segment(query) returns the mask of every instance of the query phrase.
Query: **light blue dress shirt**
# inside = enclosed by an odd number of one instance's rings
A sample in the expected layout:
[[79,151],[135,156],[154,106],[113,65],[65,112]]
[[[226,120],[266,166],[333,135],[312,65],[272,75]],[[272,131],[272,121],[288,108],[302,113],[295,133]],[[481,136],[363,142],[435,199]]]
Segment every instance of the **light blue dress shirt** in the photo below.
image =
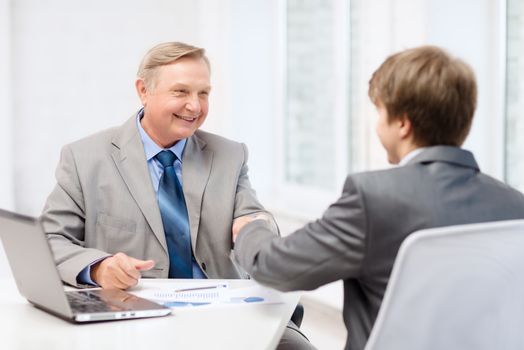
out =
[[[174,164],[176,175],[182,185],[182,165],[181,161],[187,140],[185,139],[178,141],[175,145],[168,149],[164,149],[157,145],[149,136],[142,127],[140,121],[143,116],[143,108],[137,113],[137,126],[143,144],[151,180],[156,194],[158,194],[159,183],[163,173],[163,168],[159,161],[154,157],[160,152],[164,150],[170,150],[175,154],[177,158]],[[77,277],[77,281],[84,284],[97,285],[90,277],[91,266],[100,261],[99,259],[82,270]],[[205,279],[206,277],[193,257],[193,279]]]

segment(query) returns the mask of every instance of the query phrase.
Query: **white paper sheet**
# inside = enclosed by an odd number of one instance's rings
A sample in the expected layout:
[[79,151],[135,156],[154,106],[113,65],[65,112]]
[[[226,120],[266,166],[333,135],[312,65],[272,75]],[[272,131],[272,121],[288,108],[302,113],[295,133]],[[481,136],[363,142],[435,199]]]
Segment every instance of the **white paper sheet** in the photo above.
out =
[[244,288],[229,288],[229,284],[225,281],[215,282],[213,283],[197,285],[193,284],[170,286],[149,287],[132,291],[136,295],[173,308],[180,307],[211,305],[244,304],[255,304],[280,303],[284,302],[281,296],[281,293],[258,285]]

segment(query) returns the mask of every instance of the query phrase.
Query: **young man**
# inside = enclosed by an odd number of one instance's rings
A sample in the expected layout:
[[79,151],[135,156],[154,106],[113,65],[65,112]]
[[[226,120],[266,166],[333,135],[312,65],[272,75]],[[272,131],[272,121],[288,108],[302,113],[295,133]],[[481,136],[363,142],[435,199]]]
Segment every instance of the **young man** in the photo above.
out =
[[399,246],[408,235],[420,229],[451,225],[511,219],[524,218],[524,196],[519,192],[481,172],[472,154],[460,148],[470,129],[475,108],[477,91],[474,74],[469,66],[436,47],[426,46],[404,51],[391,56],[375,72],[370,80],[369,95],[378,110],[379,117],[376,130],[390,162],[401,166],[387,170],[369,172],[348,176],[340,198],[327,209],[322,217],[284,238],[276,237],[271,233],[269,222],[256,216],[237,219],[234,224],[235,257],[254,279],[281,290],[310,290],[339,279],[344,280],[344,319],[348,332],[346,349],[363,349],[378,312]]

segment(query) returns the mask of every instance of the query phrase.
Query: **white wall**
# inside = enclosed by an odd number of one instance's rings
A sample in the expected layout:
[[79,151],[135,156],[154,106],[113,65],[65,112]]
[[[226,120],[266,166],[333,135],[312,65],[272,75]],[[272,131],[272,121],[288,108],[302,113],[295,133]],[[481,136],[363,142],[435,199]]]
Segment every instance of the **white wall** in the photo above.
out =
[[198,1],[147,1],[133,0],[74,2],[59,0],[40,1],[36,0],[20,0],[11,2],[12,42],[12,99],[14,106],[10,120],[15,141],[9,152],[15,150],[17,155],[11,168],[14,176],[15,207],[19,211],[35,215],[40,212],[46,197],[54,184],[54,171],[62,145],[102,129],[123,123],[140,106],[134,90],[134,81],[137,68],[142,56],[151,46],[164,41],[183,41],[201,45],[200,15],[203,5]]
[[[11,171],[12,165],[12,156],[11,152],[13,139],[12,138],[12,107],[10,90],[11,88],[11,76],[10,71],[11,55],[10,46],[11,42],[10,21],[10,9],[8,0],[0,0],[0,127],[0,208],[10,209],[14,209],[13,172]],[[0,277],[10,275],[10,271],[0,241]]]
[[11,42],[10,9],[8,0],[0,0],[0,127],[0,208],[13,209],[14,205],[13,177],[12,166],[12,152],[11,152],[13,140],[12,133],[12,123],[13,119],[12,110],[11,85],[12,80],[11,67]]

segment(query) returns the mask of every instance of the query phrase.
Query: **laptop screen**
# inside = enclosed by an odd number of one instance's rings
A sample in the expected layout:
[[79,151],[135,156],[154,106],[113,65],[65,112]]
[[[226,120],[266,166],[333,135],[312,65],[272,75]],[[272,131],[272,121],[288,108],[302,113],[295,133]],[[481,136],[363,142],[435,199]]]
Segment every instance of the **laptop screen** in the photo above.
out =
[[6,255],[10,265],[20,293],[31,302],[45,307],[67,316],[72,315],[69,305],[65,296],[62,283],[55,265],[53,256],[45,235],[42,230],[40,223],[37,219],[0,209],[0,234]]

